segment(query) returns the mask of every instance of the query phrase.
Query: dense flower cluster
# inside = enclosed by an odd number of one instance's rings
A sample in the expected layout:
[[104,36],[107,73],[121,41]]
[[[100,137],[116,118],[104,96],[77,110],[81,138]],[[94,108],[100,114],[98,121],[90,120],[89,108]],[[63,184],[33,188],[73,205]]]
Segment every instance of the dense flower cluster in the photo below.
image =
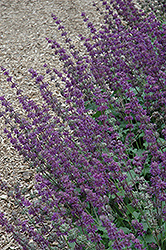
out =
[[[149,249],[152,245],[164,250],[166,245],[164,229],[166,221],[166,149],[166,72],[165,68],[166,52],[166,25],[157,19],[153,13],[146,14],[142,11],[137,9],[131,0],[113,0],[109,2],[101,1],[105,12],[103,25],[99,31],[89,20],[85,13],[81,14],[90,32],[90,37],[86,38],[80,35],[80,39],[83,43],[89,55],[81,56],[72,43],[57,17],[52,14],[59,31],[69,46],[69,53],[55,40],[47,39],[55,53],[64,64],[63,73],[55,69],[51,69],[45,64],[46,74],[51,74],[51,81],[56,75],[66,84],[61,94],[66,98],[66,108],[62,107],[48,88],[48,83],[44,82],[44,77],[31,68],[29,71],[39,87],[44,103],[40,106],[23,94],[5,68],[1,68],[12,88],[16,90],[17,97],[27,115],[26,119],[17,113],[4,96],[0,97],[1,103],[4,108],[1,114],[11,129],[4,130],[10,141],[30,165],[37,168],[38,173],[36,177],[37,202],[30,202],[24,198],[19,188],[15,189],[15,198],[21,208],[26,210],[30,221],[19,221],[14,225],[9,223],[1,213],[0,223],[9,232],[13,232],[15,238],[24,249],[32,249],[29,240],[34,240],[36,249],[52,249],[51,244],[54,240],[55,235],[64,240],[70,249],[122,249]],[[25,243],[22,239],[25,231],[28,236]],[[35,227],[31,227],[31,219],[35,222]],[[3,190],[6,185],[2,184]]]

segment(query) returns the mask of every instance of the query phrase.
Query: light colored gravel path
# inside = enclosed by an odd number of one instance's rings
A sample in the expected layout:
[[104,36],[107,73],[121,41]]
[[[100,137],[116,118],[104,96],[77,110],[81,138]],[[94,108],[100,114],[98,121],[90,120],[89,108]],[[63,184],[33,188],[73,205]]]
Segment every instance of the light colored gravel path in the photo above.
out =
[[[28,96],[40,103],[41,99],[40,94],[28,71],[28,69],[32,67],[40,73],[46,75],[45,80],[48,80],[50,84],[50,88],[56,96],[62,99],[60,93],[60,89],[55,87],[55,81],[50,82],[50,77],[44,73],[43,65],[46,61],[51,68],[55,67],[58,69],[62,68],[59,62],[53,53],[44,37],[58,39],[63,45],[64,42],[54,23],[54,21],[51,17],[52,12],[62,20],[64,25],[69,33],[71,39],[73,39],[76,46],[81,50],[83,48],[78,44],[79,39],[78,34],[82,33],[86,34],[88,32],[85,27],[81,17],[81,12],[84,11],[88,14],[90,20],[95,22],[97,26],[100,23],[99,16],[92,5],[92,0],[47,0],[0,0],[0,64],[2,65],[10,71],[15,80]],[[27,187],[28,192],[27,195],[33,190],[35,170],[31,169],[28,164],[24,163],[22,158],[12,147],[10,143],[3,133],[4,125],[4,121],[1,117],[0,122],[0,176],[10,187],[11,190],[15,184],[19,183],[23,187]],[[23,112],[15,97],[14,91],[10,87],[9,83],[6,81],[6,77],[0,72],[0,96],[5,95],[8,100],[12,103],[17,112]],[[19,210],[14,204],[13,200],[0,190],[0,211],[5,213],[8,218],[13,218],[14,215],[18,216]],[[12,236],[4,232],[3,228],[0,227],[0,249],[4,250],[13,249],[13,250],[22,249],[13,240]],[[63,244],[60,249],[64,249]],[[2,109],[0,105],[0,110]]]

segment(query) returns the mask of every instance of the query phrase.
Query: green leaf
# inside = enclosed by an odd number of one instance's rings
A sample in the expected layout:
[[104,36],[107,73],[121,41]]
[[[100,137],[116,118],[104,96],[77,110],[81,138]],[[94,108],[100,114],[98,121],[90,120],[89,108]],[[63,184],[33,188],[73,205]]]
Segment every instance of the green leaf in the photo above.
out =
[[146,222],[142,222],[143,227],[146,232],[148,228],[149,228],[147,223]]
[[97,111],[92,117],[97,118],[100,116],[101,116],[101,111]]
[[148,146],[148,143],[146,142],[144,144],[143,142],[143,146],[145,147],[146,150]]
[[125,234],[129,234],[130,232],[131,231],[127,228],[125,227],[121,227],[118,229],[122,229]]
[[127,183],[128,182],[132,180],[136,177],[136,172],[135,174],[134,170],[130,170],[130,173],[127,173],[128,175],[126,179]]
[[68,242],[68,244],[70,248],[70,249],[74,250],[75,248],[76,243],[74,242]]
[[125,191],[123,189],[121,190],[117,193],[118,196],[122,196],[125,197]]
[[113,242],[114,241],[109,241],[108,246],[109,246],[108,250],[113,250],[112,246]]
[[138,218],[140,214],[141,213],[136,212],[135,210],[132,214],[133,214],[134,218],[138,219]]
[[85,108],[89,110],[97,110],[98,105],[97,105],[94,103],[89,103],[89,102],[88,100],[88,104],[85,104]]
[[[121,128],[126,128],[127,123],[125,122],[120,122],[122,123],[118,126]],[[127,131],[126,130],[126,132],[127,132]]]
[[105,227],[101,226],[99,226],[96,228],[104,233],[107,233],[107,229],[106,231]]
[[149,173],[150,166],[149,168],[149,166],[145,166],[142,172],[143,176],[147,176],[145,175]]
[[149,234],[150,235],[146,235],[145,238],[147,243],[153,243],[151,242],[155,243],[156,243],[156,242],[153,235]]
[[138,156],[142,156],[142,152],[143,154],[144,150],[140,149],[136,151],[136,153]]
[[135,210],[135,208],[134,208],[130,205],[128,203],[127,207],[128,209],[127,214],[133,213]]

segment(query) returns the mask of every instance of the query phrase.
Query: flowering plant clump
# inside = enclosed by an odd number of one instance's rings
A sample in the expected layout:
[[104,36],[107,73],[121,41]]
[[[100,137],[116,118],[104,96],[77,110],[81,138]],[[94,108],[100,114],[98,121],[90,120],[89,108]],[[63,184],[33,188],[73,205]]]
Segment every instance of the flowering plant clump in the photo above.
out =
[[[57,249],[53,244],[55,240],[60,244],[64,240],[68,249],[99,249],[133,249],[148,250],[155,249],[166,250],[166,101],[166,20],[160,20],[152,13],[145,14],[142,10],[138,10],[131,0],[113,0],[109,2],[102,0],[102,4],[105,12],[104,21],[99,31],[89,20],[85,13],[81,14],[90,32],[89,38],[80,35],[88,54],[82,56],[75,48],[57,17],[51,14],[56,23],[69,48],[69,53],[55,40],[47,39],[55,53],[64,64],[63,72],[59,72],[56,68],[50,69],[45,63],[46,73],[51,75],[52,80],[56,74],[66,85],[61,94],[66,100],[65,109],[49,90],[43,76],[33,69],[28,70],[35,79],[44,101],[40,106],[23,94],[6,69],[1,67],[3,73],[7,76],[7,80],[16,91],[17,97],[26,113],[26,118],[18,114],[4,96],[0,97],[3,108],[1,115],[9,126],[4,131],[12,144],[32,167],[37,169],[36,182],[37,199],[33,201],[26,200],[18,185],[12,195],[20,207],[27,213],[28,219],[22,222],[19,218],[12,224],[0,212],[0,223],[8,232],[12,232],[15,239],[24,250],[35,249]],[[7,190],[6,184],[1,180],[1,188]],[[98,8],[94,3],[94,8]]]

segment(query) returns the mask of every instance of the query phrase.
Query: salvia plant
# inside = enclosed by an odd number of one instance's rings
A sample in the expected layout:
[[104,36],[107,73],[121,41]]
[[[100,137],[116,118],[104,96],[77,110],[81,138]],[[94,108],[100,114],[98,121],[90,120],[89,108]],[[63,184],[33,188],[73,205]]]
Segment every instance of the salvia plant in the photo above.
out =
[[[27,216],[27,220],[22,220],[18,218],[12,223],[6,219],[4,214],[0,212],[0,224],[8,232],[13,234],[15,240],[19,243],[23,250],[36,249],[59,249],[51,244],[58,240],[59,248],[63,241],[68,249],[81,249],[90,250],[113,249],[120,250],[151,249],[166,250],[166,97],[166,23],[163,17],[159,19],[153,12],[146,12],[137,9],[131,0],[113,0],[108,2],[101,0],[104,16],[103,23],[98,31],[83,12],[82,17],[89,30],[89,37],[80,36],[80,40],[84,42],[87,53],[83,55],[76,49],[60,21],[53,13],[52,16],[69,50],[64,49],[56,40],[47,39],[54,52],[63,64],[63,71],[59,72],[56,68],[50,69],[45,63],[46,73],[53,79],[57,76],[65,85],[61,92],[66,101],[65,107],[61,105],[49,89],[49,84],[44,81],[44,76],[33,69],[29,70],[40,90],[43,101],[40,106],[26,96],[16,83],[12,79],[7,69],[1,67],[2,73],[7,76],[7,80],[16,92],[18,99],[27,115],[23,116],[17,113],[12,105],[4,96],[0,97],[3,108],[1,114],[8,126],[4,131],[12,144],[30,165],[37,170],[35,200],[27,200],[18,184],[10,194]],[[1,179],[1,189],[8,190],[7,185]],[[96,11],[100,12],[101,6],[94,4]]]

